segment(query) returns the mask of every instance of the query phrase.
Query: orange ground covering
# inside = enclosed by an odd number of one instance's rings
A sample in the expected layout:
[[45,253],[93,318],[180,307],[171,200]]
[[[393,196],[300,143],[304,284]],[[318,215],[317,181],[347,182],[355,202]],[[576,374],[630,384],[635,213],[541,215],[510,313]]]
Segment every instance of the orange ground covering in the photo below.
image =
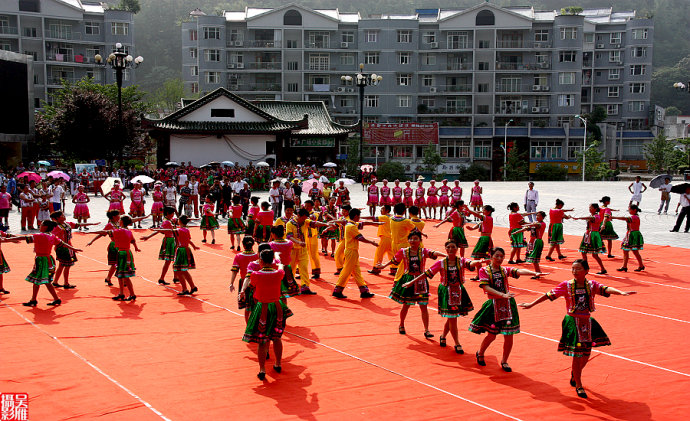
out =
[[[318,295],[289,299],[289,305],[296,315],[288,320],[282,375],[269,370],[266,382],[258,381],[255,346],[241,341],[245,321],[237,309],[236,294],[228,292],[230,262],[227,234],[219,233],[220,244],[203,246],[195,255],[198,269],[192,273],[201,291],[194,297],[176,297],[177,290],[156,285],[161,264],[156,260],[160,237],[139,244],[143,251],[137,254],[136,302],[113,302],[110,298],[117,290],[104,286],[106,239],[101,240],[81,254],[70,279],[78,289],[58,292],[65,303],[56,309],[45,306],[50,297],[45,289],[40,291],[38,308],[22,307],[30,296],[31,285],[23,280],[34,262],[29,244],[6,244],[2,247],[13,271],[5,276],[5,287],[12,293],[1,298],[0,312],[3,337],[0,360],[3,371],[0,392],[28,393],[30,420],[74,419],[254,419],[266,417],[273,419],[436,419],[444,417],[474,419],[591,419],[662,420],[685,419],[690,408],[687,398],[690,389],[689,326],[690,281],[683,275],[690,267],[688,250],[656,246],[645,246],[646,272],[622,274],[614,270],[621,264],[619,242],[613,243],[617,259],[604,261],[611,276],[597,276],[596,280],[617,288],[639,291],[637,296],[598,298],[596,316],[614,344],[595,351],[583,377],[589,400],[579,399],[568,383],[571,359],[555,351],[565,306],[562,300],[520,311],[522,333],[517,336],[510,362],[515,372],[506,374],[499,368],[501,338],[487,350],[487,367],[478,367],[473,354],[483,337],[468,332],[469,317],[459,320],[460,338],[467,354],[455,355],[450,337],[447,349],[437,346],[444,319],[437,315],[435,296],[430,303],[433,341],[425,340],[418,308],[413,308],[408,316],[406,337],[397,333],[399,305],[388,299],[392,277],[364,275],[376,297],[362,302],[353,283],[344,291],[351,299],[337,300],[330,296],[335,279],[333,258],[322,258],[325,279],[311,284]],[[518,302],[530,301],[571,275],[569,268],[580,238],[568,237],[565,246],[568,262],[543,262],[542,269],[553,273],[544,279],[534,281],[525,276],[512,282]],[[449,225],[437,230],[427,229],[426,247],[441,250]],[[477,309],[485,298],[477,283],[468,282],[468,291]],[[362,270],[370,269],[373,246],[361,245]],[[497,228],[494,234],[496,245],[508,246],[506,229]],[[82,247],[91,237],[76,233],[74,243]],[[471,246],[476,240],[476,232],[468,232]],[[199,246],[201,236],[198,231],[193,234]],[[364,234],[372,236],[375,230],[366,228]],[[431,280],[434,293],[439,280]]]

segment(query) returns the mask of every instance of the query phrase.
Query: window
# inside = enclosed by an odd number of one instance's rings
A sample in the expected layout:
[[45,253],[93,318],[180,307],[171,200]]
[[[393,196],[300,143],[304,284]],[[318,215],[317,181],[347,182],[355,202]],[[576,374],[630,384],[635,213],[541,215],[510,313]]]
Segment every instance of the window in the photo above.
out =
[[477,91],[480,92],[489,92],[489,84],[487,83],[479,83],[477,86]]
[[474,151],[474,159],[491,159],[491,140],[475,140]]
[[560,34],[561,40],[573,40],[577,39],[577,27],[561,27],[560,30]]
[[198,52],[197,48],[190,48],[190,57],[193,58],[197,58],[198,56]]
[[426,87],[434,86],[434,76],[432,75],[424,75],[422,78],[422,85]]
[[85,27],[85,34],[88,35],[100,35],[100,26],[98,22],[93,22],[87,21],[84,23]]
[[210,62],[220,62],[220,51],[216,49],[206,49],[208,50],[204,50],[205,56],[205,61]]
[[197,76],[199,75],[198,66],[191,66],[190,71],[190,75],[193,76]]
[[567,116],[561,116],[557,117],[557,126],[559,127],[563,127],[565,124],[572,125],[572,123],[573,117]]
[[638,40],[639,39],[647,39],[648,37],[648,29],[636,29],[632,30],[632,39]]
[[398,30],[397,33],[397,42],[400,43],[411,43],[412,39],[412,31],[410,30]]
[[[582,153],[583,145],[582,140],[575,139],[571,139],[569,140],[568,149],[568,160],[576,160],[578,157],[578,153]],[[580,160],[582,159],[580,155]]]
[[643,83],[632,83],[630,86],[630,93],[644,93],[645,91],[645,84]]
[[220,72],[206,72],[206,83],[209,84],[216,84],[220,83]]
[[398,53],[398,58],[399,64],[404,65],[410,64],[411,53],[409,52],[400,52],[402,53]]
[[90,69],[86,71],[86,74],[87,78],[91,78],[96,82],[100,82],[102,79],[102,72],[99,70]]
[[95,57],[95,55],[100,54],[100,47],[98,46],[95,46],[91,47],[87,47],[85,51],[85,56],[91,58]]
[[630,75],[636,76],[641,75],[645,75],[646,73],[646,66],[644,65],[634,65],[630,67]]
[[365,64],[379,64],[380,60],[380,56],[378,52],[366,52],[365,55]]
[[620,87],[616,86],[612,86],[608,87],[608,97],[619,97]]
[[[644,141],[640,139],[636,139],[632,140],[626,140],[623,142],[622,159],[639,159],[643,158],[644,154]],[[629,128],[641,128],[636,120],[630,120],[628,124]],[[635,123],[632,122],[635,121]]]
[[548,57],[547,53],[539,52],[538,51],[535,55],[535,59],[538,64],[547,63],[548,63]]
[[575,105],[575,95],[571,94],[562,94],[558,95],[558,106],[563,107],[571,107]]
[[326,53],[321,54],[309,54],[309,70],[330,70],[330,55]]
[[447,48],[452,49],[464,49],[469,48],[469,36],[468,32],[464,31],[452,31],[447,34]]
[[640,130],[648,128],[648,125],[646,119],[630,119],[628,120],[627,121],[627,126],[629,129],[636,130]]
[[330,48],[330,34],[327,32],[322,32],[309,32],[309,48]]
[[594,42],[594,33],[585,33],[584,35],[584,39],[585,43],[590,43],[590,44]]
[[557,141],[548,141],[545,140],[541,141],[532,141],[530,149],[530,158],[538,160],[553,160],[560,159],[562,155],[562,146],[561,142]]
[[220,28],[218,27],[204,27],[203,29],[204,39],[215,39],[219,40],[220,38]]
[[235,41],[242,41],[243,39],[243,37],[239,29],[230,29],[230,33],[229,40],[234,42]]
[[607,113],[609,116],[618,115],[619,111],[619,105],[617,104],[608,104],[607,107]]
[[610,34],[610,44],[620,44],[621,42],[622,37],[622,33],[620,32],[614,32]]
[[365,106],[371,108],[375,108],[379,106],[379,96],[377,95],[366,95],[364,99],[365,101]]
[[345,97],[341,97],[340,100],[340,107],[346,108],[349,107],[353,107],[354,105],[354,100],[351,98]]
[[643,101],[633,101],[629,102],[628,107],[629,111],[634,112],[640,112],[645,111],[645,102]]
[[608,74],[608,79],[611,80],[616,80],[620,79],[620,69],[609,69]]
[[562,72],[560,73],[559,74],[559,84],[564,85],[568,85],[575,84],[575,80],[576,74],[575,72]]
[[406,158],[411,159],[413,156],[413,146],[391,146],[389,149],[389,158]]
[[24,53],[26,55],[28,55],[32,57],[34,61],[37,61],[38,57],[38,52],[34,51],[25,50]]
[[620,50],[616,50],[614,51],[610,51],[609,54],[609,62],[611,62],[616,63],[621,61],[620,52]]
[[423,36],[422,37],[423,43],[428,44],[435,42],[437,42],[436,35],[436,33],[434,32],[424,32]]
[[128,35],[129,25],[128,23],[118,22],[112,22],[111,25],[111,34],[114,35]]
[[412,79],[412,75],[410,74],[398,74],[397,77],[397,85],[402,86],[410,86],[411,84]]
[[354,43],[354,32],[350,31],[345,31],[341,33],[341,42],[346,43],[349,45]]
[[366,42],[371,43],[379,42],[378,41],[378,31],[374,30],[366,30],[365,33],[365,38]]
[[539,30],[535,30],[535,42],[548,42],[549,40],[549,30],[545,29],[537,29]]
[[19,0],[18,5],[18,7],[19,11],[34,12],[40,12],[40,1],[38,0]]
[[397,96],[398,107],[402,108],[406,108],[410,107],[411,99],[412,98],[408,95],[399,95],[401,96]]
[[490,70],[490,67],[488,62],[485,62],[481,61],[477,63],[478,65],[478,70]]
[[422,54],[421,57],[421,61],[423,65],[435,65],[436,63],[436,55],[434,54]]
[[232,53],[230,58],[230,62],[233,63],[237,64],[238,63],[243,63],[243,54],[241,53]]
[[[195,41],[198,39],[198,35],[197,30],[190,30],[189,33],[190,41]],[[198,85],[197,87],[197,93],[198,91]]]
[[470,140],[452,139],[441,139],[439,143],[440,143],[440,154],[442,158],[469,158],[470,146]]
[[368,158],[374,158],[378,157],[381,158],[385,157],[385,146],[373,146],[364,149],[364,156]]
[[559,52],[559,61],[562,62],[575,62],[577,58],[577,53],[574,51],[563,51]]
[[299,83],[289,83],[288,82],[287,87],[288,92],[298,92],[299,90]]
[[298,70],[298,62],[296,61],[291,61],[287,63],[287,69],[290,70]]
[[0,50],[7,51],[12,51],[12,47],[10,43],[6,42],[0,41]]
[[298,11],[294,10],[288,10],[284,15],[284,25],[287,26],[301,26],[302,24],[302,16]]
[[354,65],[355,63],[355,55],[353,54],[342,54],[340,57],[340,61],[341,65]]
[[646,47],[636,47],[631,49],[631,56],[635,58],[641,58],[646,57],[646,53],[647,49]]
[[287,40],[286,43],[286,48],[298,48],[298,41],[296,40]]
[[218,109],[212,108],[211,111],[211,117],[235,117],[235,110],[233,109]]
[[[24,28],[23,29],[23,36],[28,37],[37,37],[37,28],[33,27],[26,27]],[[2,28],[2,26],[0,23],[0,28]]]
[[544,86],[548,86],[548,76],[546,75],[536,75],[534,78],[534,85]]
[[419,97],[420,105],[423,105],[428,107],[431,108],[435,107],[436,101],[435,97]]
[[191,93],[198,93],[199,91],[199,87],[197,82],[193,82],[190,87]]
[[475,26],[491,26],[495,24],[495,17],[493,13],[489,10],[483,10],[478,12],[475,19]]

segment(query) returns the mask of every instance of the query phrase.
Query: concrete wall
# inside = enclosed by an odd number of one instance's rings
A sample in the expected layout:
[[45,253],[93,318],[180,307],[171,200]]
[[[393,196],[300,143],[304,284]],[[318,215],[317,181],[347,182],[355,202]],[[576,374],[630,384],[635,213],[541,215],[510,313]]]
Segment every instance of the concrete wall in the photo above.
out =
[[214,161],[219,162],[229,160],[244,165],[266,159],[266,142],[276,141],[275,136],[263,135],[240,135],[215,137],[217,136],[173,135],[170,138],[170,160],[179,162],[183,161],[187,162],[191,161],[193,165],[198,166]]

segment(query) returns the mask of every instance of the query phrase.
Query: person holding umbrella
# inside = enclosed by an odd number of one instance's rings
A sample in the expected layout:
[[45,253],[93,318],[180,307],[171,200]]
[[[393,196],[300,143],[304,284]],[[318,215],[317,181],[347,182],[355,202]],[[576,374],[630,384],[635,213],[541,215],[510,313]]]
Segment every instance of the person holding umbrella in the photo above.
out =
[[[678,204],[676,208],[676,213],[678,216],[674,227],[669,231],[674,232],[678,232],[682,223],[684,218],[688,218],[686,220],[684,232],[688,232],[690,229],[690,184],[684,183],[683,185],[674,187],[672,190],[674,192],[681,192],[676,188],[684,186],[684,191],[681,195]],[[682,208],[680,214],[678,214],[678,209],[680,207]]]
[[667,214],[668,209],[670,202],[670,193],[672,188],[671,181],[670,177],[665,177],[662,185],[658,187],[661,193],[661,202],[658,211],[658,215],[660,215],[665,204],[664,214]]

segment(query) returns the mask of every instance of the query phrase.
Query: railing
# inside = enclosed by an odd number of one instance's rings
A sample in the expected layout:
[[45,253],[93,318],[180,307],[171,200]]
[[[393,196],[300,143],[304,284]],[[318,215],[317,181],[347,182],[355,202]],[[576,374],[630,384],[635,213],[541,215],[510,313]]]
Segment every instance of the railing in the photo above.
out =
[[472,107],[435,107],[433,108],[418,108],[418,114],[472,114]]
[[471,70],[474,64],[470,63],[449,63],[451,64],[447,64],[447,70]]
[[496,107],[495,110],[495,114],[506,114],[510,115],[519,114],[530,114],[531,112],[530,108],[528,107]]
[[437,92],[472,92],[473,85],[471,84],[456,84],[452,85],[438,85],[436,86],[437,90]]
[[18,33],[18,29],[17,27],[5,26],[0,26],[0,34],[8,34],[17,35]]
[[62,31],[48,30],[44,33],[46,38],[60,39],[69,40],[81,40],[84,38],[80,32],[66,31]]
[[262,48],[278,48],[282,47],[282,41],[270,40],[244,40],[243,42],[245,47]]
[[321,41],[317,42],[306,42],[305,44],[306,48],[317,49],[327,49],[331,48],[330,46],[330,42],[324,41]]
[[497,84],[495,91],[505,93],[520,92],[524,93],[531,92],[546,92],[550,91],[550,86],[546,85],[520,84]]
[[471,48],[471,44],[470,40],[465,42],[449,42],[447,45],[447,49],[452,49],[450,50],[459,49],[467,49]]
[[63,62],[84,64],[87,63],[95,63],[95,58],[77,54],[70,54],[48,53],[46,57],[46,61],[52,61]]
[[496,62],[496,70],[535,70],[550,69],[552,64],[548,62],[540,63],[516,63],[500,62]]
[[237,90],[242,91],[268,91],[272,92],[281,91],[281,87],[280,83],[248,83],[239,85]]
[[52,76],[47,79],[47,84],[50,85],[62,85],[63,81],[74,83],[80,80],[79,78],[73,77],[58,77]]
[[246,68],[258,70],[281,70],[282,66],[282,62],[251,62],[249,63],[245,63]]
[[496,40],[496,48],[532,48],[533,44],[531,41],[519,40]]

